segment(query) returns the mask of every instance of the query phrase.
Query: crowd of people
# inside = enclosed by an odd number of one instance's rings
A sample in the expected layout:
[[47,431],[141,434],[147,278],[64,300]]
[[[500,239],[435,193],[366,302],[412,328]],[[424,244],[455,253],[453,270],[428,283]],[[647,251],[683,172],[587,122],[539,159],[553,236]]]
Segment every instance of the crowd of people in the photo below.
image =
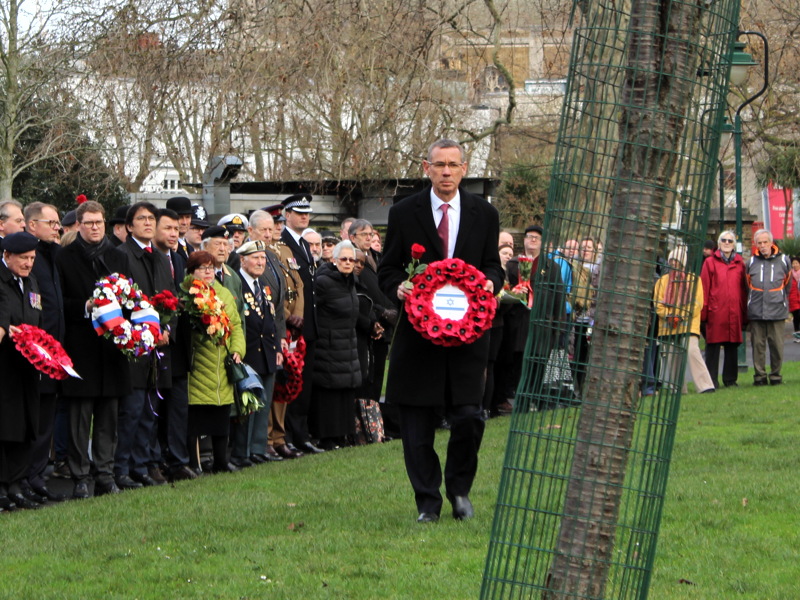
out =
[[[434,429],[445,424],[451,436],[444,476],[455,519],[473,516],[469,495],[485,419],[514,411],[551,409],[550,398],[576,403],[585,381],[598,288],[603,271],[602,245],[590,237],[566,240],[560,247],[542,248],[546,232],[537,224],[525,229],[520,253],[510,232],[500,232],[494,208],[458,188],[466,167],[461,146],[443,139],[432,146],[424,165],[433,187],[392,207],[384,255],[381,236],[366,219],[347,218],[337,234],[310,229],[312,195],[298,194],[246,216],[234,213],[210,224],[203,208],[184,197],[170,198],[163,209],[141,201],[106,215],[103,205],[87,199],[62,219],[54,206],[37,202],[24,207],[12,200],[0,203],[0,366],[4,383],[0,391],[0,510],[31,509],[67,498],[48,487],[48,478],[72,479],[76,499],[196,478],[203,473],[230,472],[261,463],[292,460],[358,443],[359,408],[381,399],[385,366],[392,345],[386,398],[400,413],[386,420],[386,433],[401,437],[421,523],[439,520],[442,476],[433,446]],[[747,262],[735,250],[735,235],[727,230],[710,247],[699,274],[689,272],[686,246],[675,246],[654,276],[649,342],[642,366],[641,394],[679,384],[684,347],[697,391],[712,392],[719,387],[719,353],[723,349],[722,386],[738,385],[737,352],[746,326],[752,335],[755,386],[782,383],[783,324],[791,310],[800,343],[800,259],[783,256],[767,230],[754,234],[755,248]],[[491,332],[462,348],[440,348],[414,332],[399,308],[408,291],[406,270],[413,242],[426,241],[425,261],[457,256],[482,270],[499,302]],[[97,326],[97,282],[116,273],[128,276],[149,299],[170,292],[186,306],[156,335],[154,352],[131,359]],[[57,381],[37,372],[13,346],[23,324],[39,326],[62,344],[79,376]],[[532,407],[512,404],[522,369],[531,310],[557,326],[541,331],[531,349],[539,395]],[[233,373],[241,366],[257,376],[257,408],[242,412]],[[302,389],[286,403],[287,359],[303,344]],[[706,338],[705,356],[700,352],[699,336]]]

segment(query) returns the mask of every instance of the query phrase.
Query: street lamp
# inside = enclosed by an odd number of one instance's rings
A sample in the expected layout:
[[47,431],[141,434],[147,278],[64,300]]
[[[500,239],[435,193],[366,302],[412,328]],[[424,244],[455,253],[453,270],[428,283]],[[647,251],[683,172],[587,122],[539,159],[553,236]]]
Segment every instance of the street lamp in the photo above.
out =
[[[744,101],[737,109],[735,113],[732,135],[734,140],[735,160],[735,185],[736,219],[737,252],[743,253],[742,194],[741,172],[742,154],[742,130],[741,113],[743,109],[762,95],[767,89],[769,82],[769,50],[767,38],[759,32],[753,31],[739,31],[737,37],[754,35],[762,39],[764,50],[764,65],[763,86],[758,92]],[[731,83],[738,86],[746,80],[746,72],[749,67],[757,64],[749,54],[744,51],[745,43],[736,41],[734,45],[734,51],[731,57]],[[746,339],[743,333],[743,343],[739,346],[738,357],[738,363],[739,371],[747,371],[746,354]]]

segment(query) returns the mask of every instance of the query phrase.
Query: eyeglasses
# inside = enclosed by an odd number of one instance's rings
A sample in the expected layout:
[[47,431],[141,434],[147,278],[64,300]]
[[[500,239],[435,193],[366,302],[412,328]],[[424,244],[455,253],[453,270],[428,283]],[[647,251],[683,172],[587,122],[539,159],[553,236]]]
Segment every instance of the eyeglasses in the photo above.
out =
[[104,225],[105,221],[103,220],[98,220],[96,221],[82,221],[81,224],[82,225],[86,227],[91,229],[98,228],[102,228]]
[[200,266],[195,269],[196,271],[207,272],[211,272],[215,271],[215,267],[212,265],[207,265],[205,266]]
[[541,240],[542,238],[541,236],[534,234],[527,234],[529,235],[525,235],[525,239],[530,240]]
[[154,222],[157,220],[155,216],[151,215],[141,215],[134,217],[135,222],[136,221],[145,222]]
[[355,263],[357,259],[350,257],[338,257],[340,258],[336,258],[337,262],[342,262]]
[[434,162],[428,164],[432,167],[438,170],[442,170],[446,167],[451,170],[455,170],[462,167],[463,163],[449,162]]
[[33,220],[33,221],[47,224],[50,227],[54,229],[58,229],[62,226],[61,225],[60,221],[56,220],[34,219]]
[[735,240],[731,239],[720,239],[720,243],[735,243]]
[[355,237],[364,236],[371,237],[374,235],[372,231],[362,231],[354,234]]

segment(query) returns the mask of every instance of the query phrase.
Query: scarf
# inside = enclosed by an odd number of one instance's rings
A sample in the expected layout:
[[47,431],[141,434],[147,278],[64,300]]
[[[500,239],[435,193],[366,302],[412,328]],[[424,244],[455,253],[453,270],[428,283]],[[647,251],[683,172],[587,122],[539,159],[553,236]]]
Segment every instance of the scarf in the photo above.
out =
[[111,271],[107,266],[103,257],[105,252],[114,248],[105,235],[100,242],[96,244],[91,244],[82,238],[79,233],[73,243],[77,244],[81,249],[83,256],[88,260],[92,267],[96,279],[109,275]]
[[688,304],[690,299],[691,287],[690,282],[687,276],[684,272],[674,269],[670,269],[668,276],[668,281],[665,292],[664,303],[668,306],[682,306]]

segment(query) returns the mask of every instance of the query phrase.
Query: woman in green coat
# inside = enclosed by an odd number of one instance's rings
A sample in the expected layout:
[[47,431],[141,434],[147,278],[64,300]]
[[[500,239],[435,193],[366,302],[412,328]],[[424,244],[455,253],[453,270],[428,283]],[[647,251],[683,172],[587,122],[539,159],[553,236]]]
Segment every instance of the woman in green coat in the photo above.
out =
[[[206,251],[198,251],[191,254],[187,263],[187,272],[189,276],[183,285],[187,304],[191,306],[190,319],[194,327],[191,340],[192,348],[192,365],[188,376],[189,400],[189,417],[188,430],[191,467],[197,470],[199,466],[198,440],[201,435],[211,436],[213,452],[213,472],[236,470],[228,463],[227,454],[230,409],[234,401],[234,388],[228,378],[225,366],[225,358],[230,354],[235,362],[240,363],[246,348],[244,332],[234,298],[229,291],[215,280],[213,257]],[[213,315],[214,306],[209,304],[209,286],[222,306],[219,315]],[[201,283],[193,285],[192,280]],[[204,308],[207,314],[201,314]]]

